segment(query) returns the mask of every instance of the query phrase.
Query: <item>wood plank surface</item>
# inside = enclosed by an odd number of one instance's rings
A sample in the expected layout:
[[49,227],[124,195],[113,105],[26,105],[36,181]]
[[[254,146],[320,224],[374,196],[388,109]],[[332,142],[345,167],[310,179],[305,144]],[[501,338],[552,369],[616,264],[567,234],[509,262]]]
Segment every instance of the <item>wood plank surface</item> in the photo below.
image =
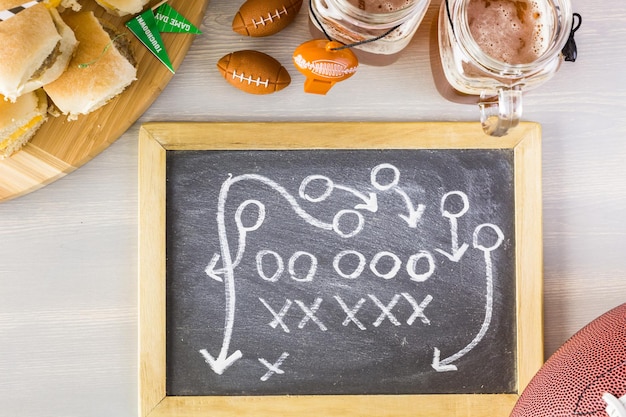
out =
[[[244,0],[210,0],[201,28],[204,34],[196,36],[182,65],[161,95],[128,131],[88,164],[39,191],[0,204],[0,329],[0,416],[39,417],[138,417],[137,362],[138,168],[138,137],[141,123],[167,121],[186,122],[418,121],[470,122],[480,129],[477,106],[452,103],[442,98],[434,86],[429,53],[431,23],[435,21],[442,0],[433,0],[422,25],[400,59],[388,67],[363,66],[351,79],[336,85],[326,97],[302,93],[303,78],[290,62],[294,48],[309,39],[307,8],[303,6],[297,20],[283,31],[267,38],[247,38],[231,31],[231,21]],[[543,320],[546,358],[589,321],[626,300],[626,260],[623,247],[626,240],[626,85],[623,81],[626,60],[626,2],[601,2],[597,0],[572,0],[574,10],[583,16],[583,24],[576,34],[579,55],[576,63],[564,63],[552,80],[525,95],[523,120],[540,122],[542,129],[543,260],[544,266]],[[241,49],[256,49],[272,55],[291,71],[292,85],[276,94],[254,97],[235,89],[222,78],[214,64],[225,54]],[[411,403],[407,414],[432,417],[447,416],[448,408],[428,412]],[[271,406],[271,400],[258,402],[261,411]],[[375,406],[352,402],[355,408]],[[173,402],[167,405],[175,410],[180,405]],[[302,406],[316,407],[313,401]]]
[[[90,114],[81,116],[76,120],[68,122],[64,116],[52,117],[41,127],[31,141],[20,151],[9,158],[0,161],[0,202],[23,195],[38,189],[60,178],[85,164],[115,141],[138,119],[160,94],[174,75],[151,54],[124,25],[132,16],[116,17],[106,13],[94,0],[80,2],[84,11],[93,10],[95,15],[112,24],[132,42],[138,67],[137,80],[120,95],[101,108]],[[162,38],[174,68],[179,67],[195,37],[191,34],[163,33]],[[169,4],[195,25],[199,27],[209,0],[186,1],[178,0],[170,0]]]

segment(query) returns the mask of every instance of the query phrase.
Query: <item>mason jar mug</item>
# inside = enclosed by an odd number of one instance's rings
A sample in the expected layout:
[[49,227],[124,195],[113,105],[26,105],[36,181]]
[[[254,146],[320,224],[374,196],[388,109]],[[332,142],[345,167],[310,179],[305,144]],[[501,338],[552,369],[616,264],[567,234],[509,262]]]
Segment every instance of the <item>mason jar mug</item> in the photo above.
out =
[[563,60],[562,51],[569,37],[572,25],[572,11],[570,0],[443,0],[438,19],[438,44],[443,73],[450,86],[459,93],[477,97],[483,130],[491,136],[502,136],[518,124],[522,113],[522,93],[541,85],[555,74]]
[[356,55],[362,63],[373,65],[387,65],[396,61],[402,51],[409,43],[421,22],[430,4],[430,0],[310,0],[310,18],[311,32],[316,36],[324,35],[344,44],[351,45]]

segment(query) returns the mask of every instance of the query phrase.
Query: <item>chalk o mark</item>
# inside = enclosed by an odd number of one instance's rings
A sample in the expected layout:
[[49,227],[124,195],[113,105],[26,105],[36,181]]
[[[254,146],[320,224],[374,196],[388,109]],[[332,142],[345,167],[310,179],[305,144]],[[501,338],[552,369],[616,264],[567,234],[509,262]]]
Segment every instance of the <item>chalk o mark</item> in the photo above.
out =
[[[473,245],[475,248],[485,252],[490,252],[498,248],[502,243],[504,239],[504,235],[500,228],[492,224],[482,224],[475,229],[473,236]],[[485,228],[489,228],[495,232],[497,236],[496,242],[491,246],[487,247],[478,243],[480,232]]]
[[[333,261],[333,266],[336,272],[342,277],[348,279],[355,279],[359,277],[363,271],[365,267],[366,263],[365,256],[357,251],[351,250],[344,250],[336,255]],[[346,273],[340,269],[339,263],[346,255],[355,255],[358,259],[358,264],[354,271],[350,273]]]
[[[242,232],[247,232],[256,231],[262,224],[265,218],[265,206],[257,200],[247,200],[240,204],[236,211],[235,215],[235,219],[237,226],[238,230]],[[253,205],[257,206],[258,212],[256,223],[250,226],[243,226],[242,216],[244,211],[249,205]]]
[[[275,252],[270,250],[260,250],[256,256],[256,260],[257,272],[262,279],[269,282],[274,282],[278,281],[284,270],[284,263],[281,256]],[[275,260],[277,265],[276,270],[273,275],[269,276],[265,273],[263,263],[263,259],[268,255],[273,257]]]
[[[333,229],[340,237],[345,238],[350,238],[356,235],[361,232],[364,226],[364,219],[363,215],[359,212],[355,210],[340,210],[333,219]],[[353,230],[344,231],[340,229],[341,219],[350,215],[356,216],[357,220],[356,224]]]
[[[318,261],[316,257],[312,254],[304,251],[296,251],[290,258],[288,264],[288,270],[290,275],[292,279],[298,282],[311,282],[316,273],[317,269]],[[295,264],[298,259],[303,256],[310,258],[310,264],[309,269],[305,277],[301,278],[297,277],[297,274],[295,270]]]
[[[377,253],[370,262],[370,268],[373,273],[377,276],[386,280],[394,278],[397,274],[401,267],[402,262],[398,256],[390,252],[386,251],[382,251]],[[393,265],[391,269],[386,273],[381,273],[378,269],[378,264],[383,257],[391,258]]]
[[[443,216],[449,218],[457,218],[462,216],[468,211],[469,207],[469,203],[467,195],[465,193],[458,191],[449,192],[442,197],[440,209]],[[446,203],[449,197],[456,195],[461,198],[463,205],[461,209],[458,213],[452,213],[445,208]]]
[[[334,183],[330,178],[320,175],[312,175],[305,178],[301,183],[299,190],[299,196],[307,201],[316,203],[323,201],[330,196],[334,188]],[[315,197],[307,194],[306,189],[309,184],[314,181],[318,181],[325,182],[325,189],[319,196]]]
[[[385,163],[379,165],[372,169],[371,174],[371,182],[373,186],[377,189],[381,191],[385,191],[389,190],[393,188],[398,184],[400,175],[399,169],[389,163]],[[381,184],[378,179],[378,176],[381,170],[391,170],[393,173],[393,177],[391,181],[387,184]]]
[[[435,264],[434,259],[431,253],[424,250],[410,256],[406,266],[407,271],[412,281],[420,282],[424,282],[431,277],[435,270]],[[418,273],[417,268],[418,262],[422,259],[426,259],[428,266],[428,270],[423,273]]]

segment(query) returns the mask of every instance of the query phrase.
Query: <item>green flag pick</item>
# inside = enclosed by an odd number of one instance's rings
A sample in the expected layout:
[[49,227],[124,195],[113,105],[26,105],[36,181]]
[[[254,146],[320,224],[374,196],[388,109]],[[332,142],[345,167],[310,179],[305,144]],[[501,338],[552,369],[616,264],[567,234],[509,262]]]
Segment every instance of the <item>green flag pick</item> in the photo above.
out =
[[173,73],[175,72],[166,50],[160,34],[162,32],[187,33],[198,34],[202,32],[198,29],[178,12],[166,3],[162,2],[156,9],[149,9],[127,22],[125,26]]
[[155,15],[156,22],[160,32],[186,33],[199,34],[202,32],[197,28],[177,11],[166,3],[165,3],[157,8]]

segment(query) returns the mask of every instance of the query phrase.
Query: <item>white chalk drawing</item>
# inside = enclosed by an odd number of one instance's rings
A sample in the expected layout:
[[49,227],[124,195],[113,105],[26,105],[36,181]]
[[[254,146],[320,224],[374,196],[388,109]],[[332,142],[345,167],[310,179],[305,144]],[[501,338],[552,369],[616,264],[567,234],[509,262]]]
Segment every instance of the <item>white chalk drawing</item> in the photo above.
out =
[[336,295],[334,297],[337,302],[340,306],[346,315],[346,317],[341,324],[345,327],[352,323],[357,326],[358,329],[362,330],[366,330],[366,326],[358,319],[356,317],[357,312],[361,309],[366,300],[364,298],[360,298],[358,302],[351,308],[348,307],[340,296]]
[[407,324],[411,325],[419,318],[423,324],[429,325],[432,323],[424,313],[424,310],[433,299],[432,295],[427,295],[422,301],[422,302],[418,304],[411,294],[404,292],[401,295],[408,301],[413,308],[413,312],[407,320]]
[[[345,191],[355,196],[363,202],[354,206],[355,209],[361,209],[376,213],[378,209],[377,197],[376,193],[371,192],[367,195],[356,190],[350,187],[336,184],[329,178],[321,175],[312,175],[305,178],[301,183],[299,190],[299,196],[307,201],[316,203],[325,201],[332,193],[335,189]],[[319,196],[315,197],[308,194],[306,190],[313,181],[318,182],[322,182],[325,189]]]
[[283,320],[283,319],[289,310],[292,304],[291,300],[287,299],[284,304],[280,311],[277,314],[275,311],[263,298],[258,298],[261,302],[272,315],[273,319],[269,324],[272,328],[276,328],[280,325],[282,330],[286,333],[290,333],[290,330]]
[[[407,263],[406,270],[409,275],[411,280],[418,282],[424,282],[431,277],[435,270],[435,262],[434,258],[431,253],[425,250],[423,250],[415,254],[411,255]],[[424,258],[428,264],[428,270],[422,273],[418,273],[417,268],[418,263]]]
[[[491,256],[491,252],[499,247],[502,243],[504,239],[503,233],[498,226],[491,224],[482,224],[475,229],[473,236],[473,247],[484,252],[486,277],[486,289],[485,316],[479,332],[468,345],[458,352],[444,359],[441,359],[441,353],[439,349],[435,347],[433,358],[432,366],[437,372],[457,371],[457,366],[453,364],[472,350],[479,344],[487,332],[491,322],[493,310],[493,268]],[[493,245],[487,247],[479,243],[479,234],[485,228],[490,228],[497,234],[497,240]]]
[[309,307],[300,300],[295,300],[295,302],[301,309],[305,315],[302,319],[298,325],[298,329],[303,329],[305,325],[310,321],[314,322],[318,326],[321,331],[327,331],[327,328],[317,316],[315,315],[321,304],[324,299],[317,297],[311,307]]
[[[338,294],[315,295],[312,299],[269,299],[257,297],[267,316],[266,325],[273,331],[289,335],[301,332],[325,332],[331,329],[358,332],[368,332],[380,327],[430,326],[434,319],[429,314],[428,308],[435,297],[417,290],[435,274],[441,262],[460,262],[471,246],[459,241],[459,220],[470,210],[469,197],[459,189],[443,194],[437,211],[429,209],[429,217],[435,212],[449,222],[450,248],[415,249],[414,253],[400,256],[386,249],[367,256],[357,250],[338,248],[329,266],[344,287],[357,280],[377,278],[382,284],[400,279],[409,280],[416,290],[381,296],[370,291],[350,297]],[[376,166],[370,171],[371,190],[361,190],[337,183],[327,176],[310,174],[301,181],[297,197],[308,204],[321,204],[332,197],[349,207],[328,214],[329,220],[318,219],[307,212],[297,198],[281,185],[269,178],[257,174],[231,175],[222,183],[218,196],[216,222],[220,250],[212,255],[205,269],[206,276],[224,285],[224,323],[221,344],[211,354],[208,347],[198,351],[216,375],[221,375],[244,355],[241,350],[231,347],[236,310],[236,271],[246,254],[246,244],[250,234],[259,230],[268,215],[265,204],[255,198],[246,200],[231,214],[227,210],[227,201],[233,185],[244,182],[258,183],[263,192],[277,193],[304,223],[325,233],[331,233],[346,241],[360,234],[367,225],[368,218],[378,213],[380,198],[402,198],[401,213],[396,213],[406,224],[407,232],[418,233],[427,205],[415,202],[400,185],[400,170],[392,164],[384,163]],[[442,358],[442,346],[434,348],[431,366],[437,372],[457,371],[459,361],[479,345],[489,330],[493,313],[494,274],[492,252],[500,247],[505,235],[496,224],[484,223],[473,229],[473,249],[483,252],[485,268],[485,315],[481,326],[474,337],[463,349]],[[254,257],[258,279],[270,283],[292,281],[301,285],[315,285],[320,261],[315,254],[295,248],[290,256],[267,248],[256,251]],[[285,351],[274,363],[262,358],[257,359],[267,369],[260,379],[265,382],[275,375],[283,375],[285,371],[281,367],[290,354]],[[235,231],[227,231],[227,215],[234,216]],[[488,234],[495,243],[484,244]],[[438,262],[433,253],[444,255]],[[231,249],[230,242],[236,242],[236,248]],[[332,310],[340,314],[322,314]],[[334,322],[327,317],[340,317]]]
[[373,327],[379,327],[385,319],[388,319],[392,324],[396,326],[400,326],[401,324],[397,319],[391,312],[396,305],[400,299],[400,295],[395,294],[391,301],[386,305],[381,302],[376,296],[372,294],[368,294],[369,297],[381,311],[381,312],[377,319],[373,323]]
[[[469,244],[463,243],[459,248],[458,237],[458,218],[463,216],[469,209],[469,204],[467,195],[465,193],[458,191],[452,191],[443,196],[440,207],[441,209],[442,216],[448,218],[450,222],[451,232],[451,254],[441,249],[436,249],[436,251],[444,255],[454,262],[458,262],[469,247]],[[450,212],[445,208],[447,200],[452,196],[456,196],[460,197],[463,204],[463,206],[459,212],[455,213]]]
[[[369,301],[365,298],[361,298],[350,308],[340,295],[332,296],[345,315],[345,319],[340,322],[343,327],[347,327],[351,324],[362,330],[367,330],[369,324],[377,328],[387,321],[394,326],[401,326],[402,322],[393,314],[393,309],[404,299],[413,310],[410,316],[406,321],[406,325],[412,326],[418,318],[423,325],[431,325],[430,319],[426,316],[424,311],[434,297],[427,295],[419,304],[412,294],[405,292],[399,294],[395,294],[387,304],[383,303],[375,294],[367,294]],[[294,300],[286,299],[278,312],[265,299],[258,297],[259,301],[263,304],[269,313],[267,325],[274,329],[287,333],[291,333],[292,329],[285,321],[285,317],[294,303],[298,305],[303,315],[296,326],[301,331],[310,320],[316,325],[320,331],[325,332],[328,328],[317,315],[324,299],[318,296],[309,307],[301,300]],[[370,311],[375,310],[379,315],[372,323],[364,323],[357,316],[362,308]],[[335,305],[327,305],[326,310],[335,310]],[[338,327],[337,323],[333,323],[334,327]]]
[[[351,250],[344,250],[339,253],[334,257],[333,264],[334,269],[337,274],[344,278],[349,279],[355,279],[359,277],[364,270],[366,265],[366,260],[364,255],[357,251]],[[359,261],[357,266],[352,272],[348,273],[344,272],[340,265],[341,260],[348,255],[352,255],[357,257]]]
[[285,373],[280,367],[283,363],[289,356],[289,352],[283,352],[276,362],[272,364],[263,358],[258,358],[259,362],[263,364],[269,370],[259,379],[264,382],[268,380],[272,375],[276,374],[281,375]]
[[[397,167],[387,163],[376,166],[371,172],[371,183],[377,190],[384,191],[393,190],[403,198],[407,207],[407,214],[398,214],[404,220],[405,220],[410,228],[416,228],[423,215],[426,206],[422,204],[414,205],[407,193],[401,188],[398,185],[400,178],[400,172]],[[383,170],[388,170],[392,172],[393,176],[392,180],[385,184],[380,184],[379,175]]]
[[[217,225],[222,266],[218,273],[224,275],[225,303],[225,311],[224,330],[221,348],[217,356],[211,355],[206,348],[199,351],[214,372],[220,375],[236,361],[242,357],[241,350],[236,350],[229,355],[230,344],[235,318],[236,297],[234,273],[235,263],[232,258],[227,235],[225,220],[225,207],[229,191],[234,184],[244,181],[252,181],[259,182],[278,192],[291,206],[294,211],[306,222],[313,226],[326,230],[333,230],[333,225],[319,220],[306,213],[292,195],[280,185],[268,178],[253,174],[248,174],[235,177],[230,177],[222,184],[218,198]],[[265,216],[265,210],[260,210],[257,221],[252,227],[245,227],[238,222],[239,242],[238,252],[245,252],[245,237],[248,231],[256,230],[262,222]],[[260,202],[245,202],[240,205],[237,211],[240,217],[245,208],[250,204],[255,204],[259,208],[263,206]],[[211,273],[206,273],[211,276],[217,273],[214,269]]]

